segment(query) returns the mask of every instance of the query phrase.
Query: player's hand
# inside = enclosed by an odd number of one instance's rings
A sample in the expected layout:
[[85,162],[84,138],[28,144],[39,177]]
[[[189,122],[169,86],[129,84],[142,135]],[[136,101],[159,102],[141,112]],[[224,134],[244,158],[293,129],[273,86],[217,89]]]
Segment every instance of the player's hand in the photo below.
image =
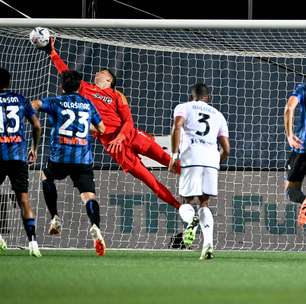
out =
[[288,142],[290,147],[297,149],[302,149],[303,147],[303,141],[298,138],[298,137],[294,135],[292,136],[287,137]]
[[51,51],[55,51],[54,44],[54,37],[51,36],[49,39],[49,43],[44,47],[39,49],[45,52],[49,55],[53,52]]
[[34,163],[36,161],[37,157],[37,151],[35,151],[35,150],[31,148],[28,154],[28,161],[30,165]]
[[125,136],[121,134],[118,134],[116,138],[110,142],[107,148],[107,152],[111,153],[112,154],[117,154],[121,152],[122,150],[123,141],[125,140]]
[[168,171],[174,173],[178,173],[179,169],[178,170],[179,166],[179,160],[177,159],[172,159],[171,157],[170,162],[168,167]]

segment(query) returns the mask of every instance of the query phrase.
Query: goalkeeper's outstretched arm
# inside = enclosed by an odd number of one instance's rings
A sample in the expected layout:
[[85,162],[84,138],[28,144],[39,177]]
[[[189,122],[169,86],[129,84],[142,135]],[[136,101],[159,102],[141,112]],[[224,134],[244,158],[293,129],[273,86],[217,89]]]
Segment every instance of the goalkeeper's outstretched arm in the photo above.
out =
[[54,43],[54,38],[52,37],[51,36],[50,41],[48,47],[50,58],[57,70],[60,74],[64,72],[65,71],[69,70],[68,66],[67,65],[60,57],[55,48]]

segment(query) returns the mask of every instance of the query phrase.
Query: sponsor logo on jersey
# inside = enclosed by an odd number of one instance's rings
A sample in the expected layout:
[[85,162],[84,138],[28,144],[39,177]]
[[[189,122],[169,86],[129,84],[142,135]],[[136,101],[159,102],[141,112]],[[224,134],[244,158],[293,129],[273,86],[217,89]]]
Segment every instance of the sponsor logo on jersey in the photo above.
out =
[[88,143],[87,139],[74,137],[70,138],[62,136],[60,136],[59,139],[59,143],[61,144],[78,145],[82,145],[84,146],[88,144]]
[[94,93],[96,94],[92,94],[93,97],[101,100],[107,103],[108,104],[112,103],[112,98],[107,96],[100,95],[99,93]]
[[206,141],[206,140],[201,139],[197,138],[192,138],[190,140],[192,145],[193,144],[208,144],[212,145],[216,143]]
[[18,136],[0,136],[0,143],[17,143],[22,142],[22,140],[21,136],[17,135]]

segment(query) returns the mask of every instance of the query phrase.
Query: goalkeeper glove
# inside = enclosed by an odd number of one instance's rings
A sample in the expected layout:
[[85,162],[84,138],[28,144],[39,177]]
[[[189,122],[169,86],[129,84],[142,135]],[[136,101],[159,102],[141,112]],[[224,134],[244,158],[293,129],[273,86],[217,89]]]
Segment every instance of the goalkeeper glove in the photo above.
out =
[[52,37],[50,37],[48,44],[44,47],[43,47],[39,49],[45,52],[49,55],[51,54],[51,53],[54,49],[54,38]]
[[107,146],[107,151],[112,154],[114,153],[117,154],[122,151],[123,140],[124,141],[125,140],[125,136],[122,134],[118,134],[116,138],[110,142],[109,143],[108,148]]

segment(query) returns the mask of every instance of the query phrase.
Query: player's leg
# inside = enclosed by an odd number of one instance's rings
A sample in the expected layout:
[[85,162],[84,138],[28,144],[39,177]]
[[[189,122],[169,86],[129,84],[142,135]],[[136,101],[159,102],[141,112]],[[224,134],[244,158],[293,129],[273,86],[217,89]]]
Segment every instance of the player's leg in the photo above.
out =
[[36,239],[36,231],[35,216],[30,204],[28,192],[28,167],[26,163],[21,161],[11,161],[11,170],[8,175],[11,182],[12,188],[14,190],[18,204],[21,210],[21,215],[26,234],[28,238],[29,242],[29,248],[31,256],[39,257],[41,256]]
[[199,217],[199,221],[203,236],[203,243],[202,250],[200,258],[200,260],[205,259],[209,259],[213,258],[213,231],[214,221],[213,216],[210,209],[209,210],[208,204],[209,196],[204,195],[199,198],[201,203],[200,207],[198,211]]
[[202,187],[203,195],[199,196],[200,203],[200,207],[198,211],[199,217],[199,221],[203,236],[204,241],[203,242],[202,252],[200,258],[201,259],[208,259],[213,258],[213,237],[214,221],[212,213],[208,206],[209,196],[217,196],[218,192],[218,170],[213,168],[203,168],[203,178],[202,183],[203,181]]
[[297,182],[287,181],[286,186],[286,192],[291,202],[295,202],[296,203],[301,204],[298,215],[298,219],[297,220],[299,225],[302,226],[306,223],[306,198],[305,194],[301,191],[302,186],[302,182]]
[[138,159],[133,168],[130,169],[129,172],[131,174],[136,178],[140,180],[146,184],[156,195],[159,198],[172,206],[177,209],[181,206],[181,204],[164,185],[160,183],[154,175],[154,174],[149,171],[141,162],[139,159]]
[[27,192],[18,192],[18,190],[15,190],[16,196],[17,201],[21,209],[21,214],[25,231],[27,235],[29,242],[29,252],[31,256],[37,257],[41,257],[41,254],[39,250],[36,238],[36,230],[35,217],[29,201],[29,196]]
[[91,165],[76,165],[70,176],[73,181],[75,187],[79,190],[82,201],[86,208],[87,214],[91,224],[90,232],[93,239],[97,255],[104,256],[106,251],[106,246],[100,230],[100,214],[99,205],[96,199],[95,190],[94,176],[93,171]]
[[290,200],[290,201],[301,204],[298,216],[298,224],[302,226],[306,223],[306,198],[305,194],[301,190],[304,177],[306,173],[306,154],[300,154],[292,152],[289,158],[286,166],[287,170],[287,180],[285,186],[286,192]]
[[[5,162],[1,161],[0,162],[0,185],[2,184],[5,179],[7,174],[6,173],[6,166]],[[7,249],[7,245],[5,241],[2,237],[0,233],[0,253],[6,250]]]
[[[186,246],[190,247],[195,239],[198,226],[199,222],[199,217],[196,215],[195,215],[190,223],[189,223],[184,231],[183,236],[183,241]],[[193,196],[188,196],[190,197],[184,197],[184,203],[188,204],[192,204],[193,203],[195,199]]]
[[65,177],[66,174],[58,176],[62,172],[57,172],[61,170],[66,172],[65,168],[59,169],[55,163],[48,162],[47,166],[43,169],[42,176],[42,185],[44,198],[46,205],[51,217],[50,225],[48,231],[50,235],[58,235],[61,231],[61,222],[60,218],[58,214],[57,203],[57,191],[56,186],[54,182],[55,179],[61,179]]
[[[184,202],[189,203],[193,201],[195,203],[194,199],[202,195],[202,175],[203,167],[189,167],[187,168],[182,168],[180,177],[179,182],[179,194],[184,198]],[[184,232],[183,239],[184,243],[188,246],[191,246],[193,241],[195,240],[196,232],[198,227],[199,219],[196,215],[193,220],[186,228]]]
[[[152,159],[168,168],[170,161],[170,155],[155,141],[153,137],[150,136],[143,132],[137,130],[137,134],[134,138],[132,143],[132,147],[134,151],[138,154],[140,154]],[[180,173],[180,168],[178,168],[178,173]]]
[[0,254],[6,250],[7,249],[7,245],[5,241],[2,237],[0,233]]
[[[118,163],[125,172],[129,172],[136,178],[140,180],[146,184],[159,198],[169,204],[178,209],[181,204],[174,197],[168,189],[156,179],[156,178],[141,162],[138,156],[134,151],[140,151],[142,143],[139,139],[138,141],[133,142],[132,146],[125,145],[123,148],[123,152],[118,155],[114,154],[110,154],[113,159]],[[106,147],[108,146],[100,139],[99,139],[102,144]],[[136,142],[140,145],[137,149],[136,147]]]

